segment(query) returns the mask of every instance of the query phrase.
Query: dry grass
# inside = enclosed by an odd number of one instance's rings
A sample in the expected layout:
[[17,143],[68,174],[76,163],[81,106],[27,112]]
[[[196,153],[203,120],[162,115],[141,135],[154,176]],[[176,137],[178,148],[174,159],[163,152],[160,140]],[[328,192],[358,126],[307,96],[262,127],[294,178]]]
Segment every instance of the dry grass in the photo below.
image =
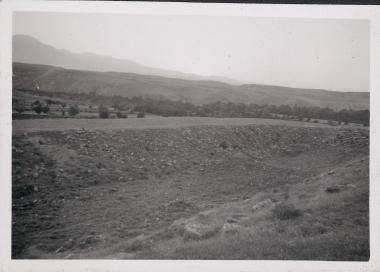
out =
[[355,226],[349,218],[334,220],[336,213],[323,210],[324,214],[315,214],[310,218],[297,217],[290,220],[277,219],[258,222],[253,226],[229,233],[222,233],[212,238],[205,240],[184,242],[179,239],[172,239],[137,255],[137,258],[170,259],[248,259],[271,260],[330,260],[353,261],[365,261],[369,260],[368,233],[368,226],[362,227]]
[[[368,162],[356,160],[341,167],[331,179],[336,183],[346,183],[354,180],[357,187],[350,186],[333,193],[326,191],[324,186],[327,181],[321,178],[310,183],[289,185],[289,198],[283,198],[272,208],[268,208],[256,216],[247,214],[244,209],[239,211],[250,217],[246,220],[240,221],[241,227],[231,232],[220,231],[219,234],[207,239],[196,241],[184,241],[179,238],[169,239],[139,253],[136,258],[179,259],[230,259],[309,260],[368,261],[370,254],[369,249],[368,186],[365,176],[354,175],[359,168],[364,169],[368,167]],[[238,209],[222,208],[227,214]],[[272,199],[279,198],[275,194],[269,195]],[[346,175],[352,179],[345,179]],[[305,196],[305,191],[310,194]],[[217,214],[220,218],[221,211]],[[332,188],[338,187],[333,184]]]

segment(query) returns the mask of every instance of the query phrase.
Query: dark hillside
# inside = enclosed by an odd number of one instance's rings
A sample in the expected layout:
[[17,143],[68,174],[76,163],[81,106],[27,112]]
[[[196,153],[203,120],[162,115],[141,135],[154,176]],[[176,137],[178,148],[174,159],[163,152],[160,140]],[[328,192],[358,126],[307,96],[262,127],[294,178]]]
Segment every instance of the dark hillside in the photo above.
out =
[[35,89],[37,84],[41,90],[54,92],[87,93],[95,92],[99,95],[113,96],[118,95],[126,97],[141,96],[157,98],[165,98],[173,100],[180,100],[199,105],[219,101],[224,102],[281,105],[290,105],[328,107],[337,110],[345,108],[356,110],[369,108],[369,93],[348,93],[319,90],[300,89],[252,84],[237,86],[215,81],[200,81],[169,78],[159,76],[143,75],[128,73],[106,72],[96,72],[64,69],[51,66],[19,63],[14,63],[13,72],[13,87],[17,89]]

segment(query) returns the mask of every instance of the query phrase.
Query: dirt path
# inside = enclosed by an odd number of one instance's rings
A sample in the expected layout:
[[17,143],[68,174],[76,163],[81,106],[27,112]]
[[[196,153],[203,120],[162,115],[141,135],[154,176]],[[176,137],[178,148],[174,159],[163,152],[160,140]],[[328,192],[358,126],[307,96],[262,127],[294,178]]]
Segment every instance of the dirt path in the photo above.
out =
[[72,130],[74,129],[101,130],[138,129],[163,128],[169,128],[186,127],[212,125],[223,126],[265,125],[290,126],[300,127],[333,128],[327,124],[272,119],[252,118],[220,118],[198,117],[147,117],[145,118],[111,119],[41,119],[19,120],[12,121],[14,133],[38,131]]

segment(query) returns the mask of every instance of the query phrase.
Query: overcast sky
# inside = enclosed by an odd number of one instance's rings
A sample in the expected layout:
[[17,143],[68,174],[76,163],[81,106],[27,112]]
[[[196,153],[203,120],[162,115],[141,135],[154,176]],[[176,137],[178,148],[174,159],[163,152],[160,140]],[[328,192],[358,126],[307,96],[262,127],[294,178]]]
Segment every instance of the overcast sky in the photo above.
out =
[[246,82],[306,88],[316,88],[340,91],[369,91],[369,25],[367,21],[353,20],[338,20],[270,18],[192,16],[123,15],[111,14],[31,13],[16,13],[14,17],[14,34],[25,34],[30,35],[49,45],[74,52],[88,52],[131,60],[147,66],[161,68],[202,75],[223,76]]

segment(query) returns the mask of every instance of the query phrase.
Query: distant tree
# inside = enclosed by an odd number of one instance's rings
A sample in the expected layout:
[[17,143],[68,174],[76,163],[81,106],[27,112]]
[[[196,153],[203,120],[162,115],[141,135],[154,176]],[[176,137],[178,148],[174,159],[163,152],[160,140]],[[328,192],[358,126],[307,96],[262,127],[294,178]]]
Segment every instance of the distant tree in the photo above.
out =
[[107,107],[103,105],[100,105],[99,108],[99,118],[109,118],[109,111]]
[[69,115],[73,117],[73,116],[77,115],[80,111],[79,112],[79,107],[77,105],[73,105],[69,107],[68,111]]
[[43,109],[41,102],[38,100],[34,101],[31,105],[32,109],[38,114],[40,114],[42,111],[42,107]]
[[61,109],[62,117],[66,116],[65,115],[65,109],[67,104],[65,102],[61,102],[60,105],[61,105]]
[[113,106],[114,110],[118,111],[122,111],[125,110],[125,105],[120,102],[115,102],[114,104],[113,102],[112,108]]
[[57,102],[53,100],[49,99],[46,99],[45,102],[47,105],[56,104],[57,104]]
[[120,111],[119,110],[116,114],[118,118],[128,118],[128,115],[127,114]]
[[332,126],[335,126],[339,124],[335,121],[333,120],[328,120],[328,124]]
[[14,106],[14,108],[18,114],[21,114],[24,110],[25,112],[25,107],[23,102],[19,101],[17,101]]
[[48,105],[44,105],[43,107],[42,105],[41,111],[46,114],[48,113],[50,109]]
[[89,96],[93,98],[95,98],[97,95],[97,90],[92,90],[91,92],[90,90]]
[[137,118],[144,118],[145,117],[145,113],[144,112],[140,112],[137,114]]

